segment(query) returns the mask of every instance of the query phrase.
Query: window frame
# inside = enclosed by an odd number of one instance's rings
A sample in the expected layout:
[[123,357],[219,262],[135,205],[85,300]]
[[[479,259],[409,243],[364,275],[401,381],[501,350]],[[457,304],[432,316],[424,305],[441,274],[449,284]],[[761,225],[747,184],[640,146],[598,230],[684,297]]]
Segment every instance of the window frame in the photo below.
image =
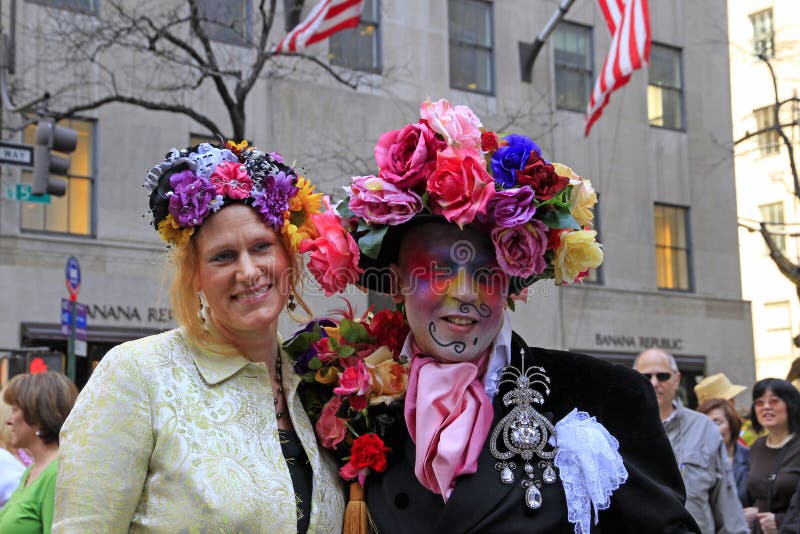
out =
[[[759,153],[762,158],[771,157],[780,154],[780,137],[777,131],[774,129],[769,131],[760,133],[756,137]],[[774,104],[754,109],[753,114],[756,125],[756,131],[769,126],[775,127],[774,114]],[[761,125],[760,117],[762,117],[766,120]]]
[[[373,12],[374,18],[365,19],[366,5],[363,11],[357,27],[338,32],[330,36],[329,47],[329,61],[331,65],[350,70],[375,74],[382,74],[383,69],[382,56],[381,17],[382,8],[380,0],[372,0]],[[374,36],[373,45],[374,52],[373,59],[373,65],[369,66],[361,65],[355,65],[349,62],[338,63],[336,59],[342,55],[333,55],[332,50],[336,43],[345,39],[350,35],[357,32],[361,33],[365,27],[374,26],[372,34]]]
[[[69,206],[67,218],[67,231],[47,230],[47,211],[51,204],[42,204],[43,214],[43,224],[41,229],[23,226],[24,206],[20,206],[19,215],[19,230],[21,234],[36,235],[62,236],[81,239],[95,239],[97,235],[97,147],[97,138],[98,122],[96,118],[82,117],[72,117],[64,120],[69,121],[79,121],[88,124],[91,130],[91,143],[89,161],[91,168],[90,176],[82,176],[69,173],[64,176],[56,175],[56,178],[67,182],[67,189],[64,197],[68,202],[68,197],[72,180],[85,180],[89,182],[90,192],[88,201],[90,213],[89,212],[88,233],[77,233],[69,231]],[[31,183],[27,180],[32,180],[32,169],[24,169],[23,173],[21,183]],[[71,128],[73,124],[65,125],[60,120],[56,125]],[[74,151],[70,156],[70,167],[71,169]]]
[[[767,228],[778,228],[784,230],[786,226],[785,221],[784,201],[777,201],[759,205],[758,207],[762,222],[766,224]],[[773,234],[773,240],[781,252],[785,255],[787,254],[787,242],[785,234]],[[765,220],[765,212],[767,210],[770,220]],[[765,253],[769,255],[769,249],[765,246]],[[781,220],[772,220],[776,216]],[[780,214],[773,213],[778,210]],[[774,209],[779,207],[779,210]]]
[[[234,26],[229,27],[216,21],[205,18],[207,15],[204,10],[208,4],[221,5],[230,5],[230,0],[225,0],[225,2],[218,2],[215,0],[201,0],[197,2],[198,16],[200,19],[200,24],[208,39],[215,42],[244,47],[250,46],[253,35],[253,28],[252,24],[253,12],[253,4],[252,0],[234,0],[240,1],[244,4],[245,12],[243,35],[238,33]],[[217,34],[214,32],[221,32],[225,33],[229,31],[232,32],[228,35],[223,35]]]
[[[593,39],[594,27],[568,21],[562,21],[556,28],[555,32],[563,31],[567,28],[586,32],[588,36],[588,60],[589,66],[588,70],[572,65],[559,63],[556,53],[557,49],[554,32],[553,47],[553,83],[555,99],[555,109],[562,111],[568,111],[581,113],[585,113],[590,98],[594,80],[594,44]],[[588,74],[588,81],[584,105],[579,109],[559,105],[558,98],[559,93],[558,78],[558,74],[560,70],[564,70],[579,73]]]
[[86,0],[92,5],[87,9],[83,9],[79,7],[71,5],[74,0],[25,0],[29,3],[48,8],[57,9],[78,13],[92,15],[96,16],[99,11],[99,0]]
[[[685,89],[683,50],[679,47],[653,42],[651,46],[650,64],[648,67],[648,122],[650,127],[683,132],[686,131],[685,96]],[[679,115],[680,125],[677,127],[673,125],[654,124],[649,115],[650,102],[649,101],[649,91],[650,87],[656,87],[662,91],[676,92],[679,96]],[[659,49],[669,50],[677,54],[678,62],[678,81],[680,85],[677,87],[665,84],[652,82],[650,75],[653,69],[653,61],[655,56],[652,51]],[[662,114],[662,123],[663,121],[663,112]]]
[[[491,96],[496,96],[495,34],[494,23],[494,3],[489,0],[448,0],[447,7],[448,37],[448,67],[449,87],[453,89],[465,91]],[[451,15],[453,11],[453,4],[458,3],[482,4],[488,7],[488,21],[486,21],[490,30],[490,45],[488,46],[473,42],[462,41],[454,39],[449,29],[452,22]],[[453,50],[455,46],[460,49],[469,48],[476,50],[489,51],[489,78],[490,86],[487,91],[478,87],[473,88],[456,85],[453,80]]]
[[[653,216],[654,226],[653,243],[656,262],[655,268],[656,280],[656,284],[659,291],[663,291],[683,293],[691,293],[695,291],[694,276],[692,261],[693,256],[692,251],[692,244],[690,218],[690,208],[686,206],[661,202],[654,202]],[[668,248],[672,250],[685,250],[686,260],[687,287],[666,287],[658,285],[659,271],[658,254],[657,253],[659,248]],[[656,208],[661,208],[682,210],[683,214],[683,219],[684,231],[686,242],[684,247],[660,245],[657,240],[656,213]]]
[[[760,53],[758,44],[764,42],[769,42],[768,52],[764,54],[766,58],[775,58],[775,35],[774,16],[772,7],[767,8],[750,14],[748,17],[750,21],[752,30],[752,45],[753,53],[757,58]],[[766,32],[757,34],[758,22],[760,17],[767,15],[769,17],[762,20],[769,20],[769,32]]]

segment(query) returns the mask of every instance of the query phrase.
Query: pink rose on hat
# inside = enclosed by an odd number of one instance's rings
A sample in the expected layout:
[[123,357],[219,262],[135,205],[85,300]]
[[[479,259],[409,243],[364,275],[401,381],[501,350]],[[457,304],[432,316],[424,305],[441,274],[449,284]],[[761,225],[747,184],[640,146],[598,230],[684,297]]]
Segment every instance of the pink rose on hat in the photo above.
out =
[[362,270],[358,265],[359,251],[357,243],[342,225],[335,212],[330,209],[322,213],[312,215],[312,220],[320,236],[315,239],[307,239],[302,242],[299,249],[300,253],[311,252],[307,266],[309,270],[325,291],[326,295],[330,296],[345,289],[347,285],[356,283]]
[[444,216],[448,221],[453,222],[461,227],[472,222],[478,214],[485,213],[487,204],[495,193],[494,181],[485,168],[485,163],[474,158],[451,156],[440,154],[438,159],[437,168],[428,180],[427,185],[430,207],[433,214]]
[[370,223],[395,225],[405,223],[422,210],[422,199],[418,194],[411,190],[400,189],[393,184],[388,182],[381,177],[371,176],[361,176],[352,178],[352,185],[348,188],[350,199],[349,207],[354,214]]
[[413,188],[426,180],[436,167],[436,153],[446,147],[446,142],[436,136],[434,131],[424,123],[415,123],[398,130],[389,131],[381,135],[374,150],[375,158],[380,170],[379,174],[384,180],[402,188]]
[[492,230],[491,237],[495,245],[498,263],[503,270],[514,276],[529,277],[544,271],[547,265],[544,255],[548,242],[548,227],[539,220],[531,219],[527,224],[508,228],[497,227]]
[[481,147],[481,135],[480,128],[482,124],[480,120],[469,107],[461,105],[453,106],[446,100],[442,99],[435,102],[428,100],[420,105],[420,117],[437,133],[443,136],[447,143],[451,144]]

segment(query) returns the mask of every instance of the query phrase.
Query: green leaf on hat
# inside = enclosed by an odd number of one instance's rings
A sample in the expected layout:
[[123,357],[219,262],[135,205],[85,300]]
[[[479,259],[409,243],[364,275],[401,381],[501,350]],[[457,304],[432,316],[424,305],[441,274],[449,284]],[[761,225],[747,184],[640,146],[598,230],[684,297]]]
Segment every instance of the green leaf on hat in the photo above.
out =
[[[358,239],[358,246],[362,253],[373,259],[377,259],[384,237],[388,229],[388,225],[383,225],[379,226],[373,225],[368,228],[366,233]],[[362,227],[359,224],[359,229]]]
[[581,229],[581,227],[569,211],[568,208],[562,207],[558,207],[556,208],[546,210],[541,218],[541,221],[550,228],[565,229],[569,228],[574,229]]
[[336,210],[343,219],[348,220],[355,217],[355,215],[352,211],[349,206],[349,197],[344,198],[337,206]]

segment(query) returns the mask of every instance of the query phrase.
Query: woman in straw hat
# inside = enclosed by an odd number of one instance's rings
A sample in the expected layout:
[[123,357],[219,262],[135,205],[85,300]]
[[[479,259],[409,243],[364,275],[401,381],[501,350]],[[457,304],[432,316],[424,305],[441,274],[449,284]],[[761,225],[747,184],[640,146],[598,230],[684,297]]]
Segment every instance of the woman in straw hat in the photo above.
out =
[[[329,241],[309,242],[311,272],[330,293],[352,283],[392,295],[404,315],[392,330],[411,329],[399,344],[367,318],[365,328],[344,321],[337,327],[314,325],[292,340],[299,362],[307,362],[309,385],[324,404],[316,427],[324,442],[341,453],[341,476],[365,486],[366,502],[378,532],[588,532],[598,527],[605,532],[686,532],[698,529],[683,505],[685,491],[659,416],[651,386],[637,372],[580,354],[529,347],[511,328],[507,309],[524,289],[538,279],[554,279],[557,284],[573,283],[600,264],[603,255],[590,224],[596,196],[590,184],[565,166],[547,162],[533,141],[520,135],[499,136],[481,129],[480,121],[470,109],[443,101],[422,103],[420,121],[381,135],[375,150],[379,174],[353,178],[348,197],[326,221],[340,220],[335,259]],[[385,346],[393,357],[391,373],[380,373]],[[364,339],[364,345],[353,346],[352,339]]]

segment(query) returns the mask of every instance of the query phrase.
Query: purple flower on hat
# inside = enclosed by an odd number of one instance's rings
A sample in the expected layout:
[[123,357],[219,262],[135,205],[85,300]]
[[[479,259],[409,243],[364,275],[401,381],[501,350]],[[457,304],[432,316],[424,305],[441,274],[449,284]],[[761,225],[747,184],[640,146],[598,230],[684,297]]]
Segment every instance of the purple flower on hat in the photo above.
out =
[[412,190],[404,190],[385,180],[381,177],[371,176],[360,176],[352,178],[352,184],[349,188],[350,199],[349,208],[354,214],[370,223],[379,224],[397,225],[408,221],[422,210],[422,198]]
[[538,220],[534,219],[525,224],[509,228],[496,227],[491,232],[491,237],[494,244],[498,263],[502,270],[513,276],[528,277],[543,272],[548,266],[544,256],[548,242],[548,229],[545,224]]
[[288,175],[281,171],[276,174],[265,178],[262,186],[253,188],[251,196],[254,200],[253,205],[259,212],[262,216],[265,222],[276,232],[280,230],[284,222],[284,212],[289,209],[289,199],[297,193],[298,189],[294,184],[292,175]]
[[499,188],[503,188],[512,187],[517,184],[517,180],[516,173],[527,165],[531,151],[536,152],[540,157],[541,153],[540,148],[530,139],[524,136],[512,134],[505,138],[506,143],[498,148],[492,156],[491,161],[491,166],[494,179]]
[[500,190],[489,200],[485,214],[479,216],[480,222],[492,223],[498,227],[508,228],[524,224],[530,220],[536,212],[535,194],[531,186],[524,186],[517,188]]
[[211,201],[215,199],[216,194],[214,186],[206,179],[197,177],[190,169],[174,174],[170,177],[170,184],[173,190],[169,196],[169,211],[175,221],[177,221],[180,227],[192,227],[200,225],[208,214]]

